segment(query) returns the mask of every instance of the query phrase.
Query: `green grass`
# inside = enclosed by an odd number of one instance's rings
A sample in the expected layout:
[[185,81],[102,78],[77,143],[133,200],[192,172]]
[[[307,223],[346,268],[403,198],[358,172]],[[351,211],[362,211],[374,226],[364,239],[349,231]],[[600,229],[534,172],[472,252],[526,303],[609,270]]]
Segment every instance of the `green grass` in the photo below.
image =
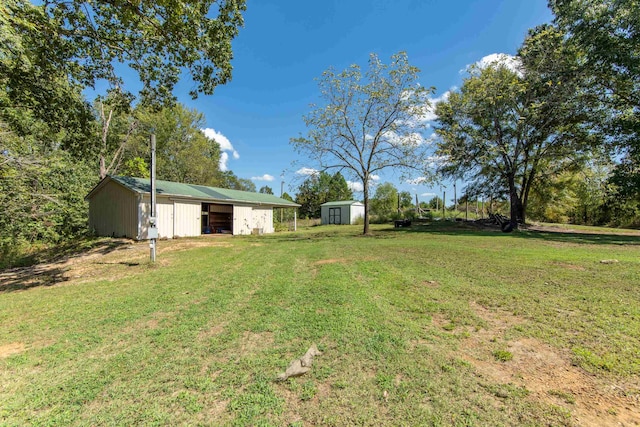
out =
[[[517,359],[504,345],[520,338],[535,339],[569,355],[574,363],[604,381],[638,382],[640,375],[640,238],[620,235],[516,232],[511,234],[472,230],[446,223],[401,229],[375,225],[373,237],[360,236],[360,227],[342,226],[313,227],[294,233],[215,240],[197,239],[193,248],[162,252],[163,248],[182,242],[161,242],[157,265],[149,264],[146,244],[87,260],[88,266],[79,277],[51,286],[0,287],[0,352],[0,417],[0,425],[425,425],[570,425],[570,410],[532,399],[527,389],[477,375],[477,368],[461,355],[469,341],[491,327],[472,304],[520,318],[489,345],[489,362],[507,365]],[[310,374],[281,383],[273,380],[294,359],[302,355],[315,342],[324,354],[316,357]],[[549,393],[573,401],[573,394],[556,390]],[[601,264],[602,259],[618,259],[617,264]],[[122,253],[124,262],[107,258]]]

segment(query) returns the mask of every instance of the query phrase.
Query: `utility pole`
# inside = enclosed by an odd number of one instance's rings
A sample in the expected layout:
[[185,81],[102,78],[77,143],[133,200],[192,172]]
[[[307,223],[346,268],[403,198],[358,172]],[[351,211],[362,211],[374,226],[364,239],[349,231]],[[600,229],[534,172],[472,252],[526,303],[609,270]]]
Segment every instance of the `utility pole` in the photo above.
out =
[[[281,192],[280,197],[282,198],[284,191],[283,192],[284,186],[284,172],[281,176]],[[283,216],[284,208],[280,208],[280,221],[281,225],[283,221]]]
[[150,213],[148,231],[148,236],[150,240],[150,258],[151,262],[156,262],[156,246],[158,234],[157,225],[156,187],[156,139],[155,134],[151,134],[150,138],[151,152],[151,165],[150,182],[151,186],[150,199]]

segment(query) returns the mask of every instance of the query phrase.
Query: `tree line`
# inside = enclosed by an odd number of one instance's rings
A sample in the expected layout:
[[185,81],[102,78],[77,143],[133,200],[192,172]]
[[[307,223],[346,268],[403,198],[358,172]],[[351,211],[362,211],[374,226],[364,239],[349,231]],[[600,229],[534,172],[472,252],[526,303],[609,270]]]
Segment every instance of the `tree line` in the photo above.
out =
[[[95,2],[54,0],[34,3],[24,0],[6,0],[0,6],[0,230],[0,257],[5,260],[33,243],[59,243],[87,233],[87,207],[82,197],[106,174],[149,176],[148,134],[152,129],[158,136],[158,178],[256,191],[253,183],[219,168],[220,146],[202,133],[203,115],[175,102],[173,88],[181,75],[188,74],[193,83],[192,96],[211,94],[217,85],[227,83],[231,77],[232,41],[243,24],[244,0],[196,0],[140,2],[119,1]],[[118,71],[118,66],[132,68],[143,86],[137,94],[128,91]],[[86,99],[86,89],[108,87],[91,100]]]
[[[390,64],[382,64],[376,55],[372,55],[365,74],[357,64],[339,73],[330,68],[318,80],[323,103],[303,118],[309,130],[307,135],[290,139],[293,147],[315,161],[321,170],[345,170],[362,184],[365,209],[364,235],[368,233],[372,175],[385,168],[421,176],[422,182],[433,182],[446,178],[468,182],[463,198],[508,200],[511,229],[525,222],[529,214],[537,219],[611,225],[640,225],[640,105],[640,9],[634,0],[549,0],[549,6],[554,14],[553,22],[531,29],[514,57],[502,55],[490,62],[471,66],[461,86],[432,106],[429,97],[435,90],[418,84],[418,69],[410,65],[404,51],[392,56]],[[425,133],[428,121],[434,121],[435,137],[427,140]]]

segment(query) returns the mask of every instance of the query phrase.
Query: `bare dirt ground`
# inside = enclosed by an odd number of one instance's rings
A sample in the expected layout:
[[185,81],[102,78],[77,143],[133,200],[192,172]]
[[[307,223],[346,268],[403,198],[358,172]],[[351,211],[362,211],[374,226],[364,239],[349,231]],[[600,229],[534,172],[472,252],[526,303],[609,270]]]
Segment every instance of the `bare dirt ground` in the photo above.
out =
[[[637,385],[607,382],[590,374],[572,363],[569,352],[558,349],[531,338],[518,339],[510,341],[504,339],[504,332],[525,320],[508,313],[488,309],[476,303],[471,303],[471,307],[478,316],[487,322],[488,328],[471,332],[462,347],[462,358],[473,365],[479,375],[499,384],[511,384],[529,391],[528,399],[540,401],[565,408],[572,414],[572,420],[576,425],[597,427],[612,426],[640,426],[640,399],[637,393]],[[492,351],[499,341],[514,358],[505,362],[497,360]],[[626,392],[635,389],[636,394]]]
[[[108,269],[110,280],[127,275],[127,269],[149,262],[150,256],[149,242],[137,242],[127,239],[108,239],[100,242],[89,250],[76,254],[62,257],[54,261],[23,267],[0,270],[0,293],[5,292],[18,291],[40,286],[49,286],[72,282],[83,282],[97,278],[105,278],[104,274]],[[207,236],[202,238],[162,240],[158,242],[157,251],[159,264],[164,264],[161,255],[165,253],[199,247],[218,246],[231,246],[230,236],[223,236],[212,238]]]

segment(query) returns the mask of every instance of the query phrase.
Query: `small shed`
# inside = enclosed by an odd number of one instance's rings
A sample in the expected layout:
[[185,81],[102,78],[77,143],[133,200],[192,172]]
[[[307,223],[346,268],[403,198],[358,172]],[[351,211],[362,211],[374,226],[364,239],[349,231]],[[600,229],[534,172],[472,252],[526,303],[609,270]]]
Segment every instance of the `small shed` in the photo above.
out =
[[358,218],[364,218],[364,204],[357,201],[350,200],[348,201],[342,201],[328,202],[321,205],[321,225],[332,224],[355,224]]
[[[254,233],[274,233],[273,208],[290,208],[301,206],[273,195],[157,180],[156,190],[157,223],[159,238],[188,237],[215,233],[241,235]],[[127,237],[138,240],[147,240],[150,209],[150,179],[118,176],[106,176],[85,198],[89,203],[89,227],[100,236]]]

